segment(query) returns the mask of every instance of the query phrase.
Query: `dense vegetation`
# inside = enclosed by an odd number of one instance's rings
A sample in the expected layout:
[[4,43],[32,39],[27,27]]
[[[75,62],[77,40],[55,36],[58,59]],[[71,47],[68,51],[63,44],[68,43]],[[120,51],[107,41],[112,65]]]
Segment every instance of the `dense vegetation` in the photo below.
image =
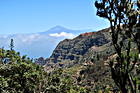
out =
[[12,93],[16,93],[14,92],[21,93],[32,93],[39,90],[39,87],[42,82],[43,75],[45,75],[45,72],[43,72],[42,67],[38,66],[40,65],[35,65],[30,59],[25,56],[23,56],[21,57],[19,53],[15,52],[13,49],[9,50],[0,49],[0,91],[3,93],[8,93],[6,92]]

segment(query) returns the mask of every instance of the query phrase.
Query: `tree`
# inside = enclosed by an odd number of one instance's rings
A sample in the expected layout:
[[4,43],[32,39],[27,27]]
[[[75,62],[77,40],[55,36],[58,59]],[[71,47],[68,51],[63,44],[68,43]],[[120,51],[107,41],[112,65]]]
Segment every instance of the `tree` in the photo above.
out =
[[[112,77],[115,83],[123,93],[127,93],[129,89],[131,92],[132,93],[136,93],[137,89],[136,84],[136,78],[133,72],[136,67],[135,67],[138,62],[138,55],[140,52],[140,36],[139,38],[140,32],[139,28],[140,24],[140,19],[139,21],[140,14],[139,7],[140,9],[140,4],[138,0],[98,0],[99,1],[95,0],[95,5],[97,9],[97,15],[108,20],[109,20],[111,28],[112,43],[117,54],[117,56],[116,60],[110,62],[110,66],[112,75]],[[115,61],[117,62],[114,62]]]
[[10,50],[12,51],[14,47],[14,41],[15,40],[11,39],[10,46]]

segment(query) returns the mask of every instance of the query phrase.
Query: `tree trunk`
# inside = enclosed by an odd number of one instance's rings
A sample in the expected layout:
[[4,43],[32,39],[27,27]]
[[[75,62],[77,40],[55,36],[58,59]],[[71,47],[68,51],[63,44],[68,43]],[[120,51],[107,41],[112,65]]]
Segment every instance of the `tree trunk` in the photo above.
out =
[[122,87],[121,90],[122,93],[127,93],[127,89],[124,87]]

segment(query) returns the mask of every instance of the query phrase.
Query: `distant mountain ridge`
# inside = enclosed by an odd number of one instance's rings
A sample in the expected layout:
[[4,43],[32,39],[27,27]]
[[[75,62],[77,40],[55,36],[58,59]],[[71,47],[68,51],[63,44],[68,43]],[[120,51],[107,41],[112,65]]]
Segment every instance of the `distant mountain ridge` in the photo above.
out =
[[92,29],[78,30],[69,29],[65,27],[57,25],[57,26],[54,27],[49,29],[50,30],[48,30],[44,32],[39,32],[39,34],[44,34],[57,33],[63,32],[70,33],[80,34],[80,33],[92,31]]

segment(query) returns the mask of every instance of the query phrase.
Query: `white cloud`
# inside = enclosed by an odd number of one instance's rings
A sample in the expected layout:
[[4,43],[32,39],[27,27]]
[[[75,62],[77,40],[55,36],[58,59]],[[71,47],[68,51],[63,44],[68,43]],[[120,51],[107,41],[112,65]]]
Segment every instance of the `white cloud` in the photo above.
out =
[[31,43],[33,41],[34,41],[38,40],[41,36],[38,34],[33,34],[25,36],[20,36],[20,37],[22,41],[22,42]]
[[63,37],[70,38],[74,38],[75,36],[75,35],[71,33],[62,32],[60,33],[55,33],[49,34],[49,36],[56,37]]
[[9,46],[11,38],[15,39],[14,40],[14,45],[15,45],[14,49],[17,51],[21,52],[21,54],[26,54],[31,57],[35,58],[36,57],[42,56],[45,57],[49,57],[52,53],[55,48],[59,42],[67,38],[70,39],[74,38],[76,35],[72,33],[60,32],[60,33],[44,34],[37,34],[39,33],[31,34],[23,34],[7,35],[8,36],[4,35],[0,35],[0,48],[4,46],[7,49],[9,49]]

